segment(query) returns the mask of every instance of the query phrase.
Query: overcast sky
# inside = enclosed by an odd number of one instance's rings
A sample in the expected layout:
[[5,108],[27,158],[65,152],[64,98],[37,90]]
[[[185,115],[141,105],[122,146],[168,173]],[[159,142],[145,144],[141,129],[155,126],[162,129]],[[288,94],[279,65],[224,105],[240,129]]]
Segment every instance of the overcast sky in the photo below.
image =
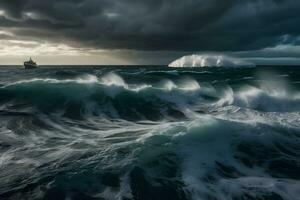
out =
[[299,63],[300,53],[300,0],[0,0],[0,64],[19,64],[30,55],[41,64],[167,64],[174,59],[187,54],[207,52],[218,52],[231,54],[249,59],[259,63]]

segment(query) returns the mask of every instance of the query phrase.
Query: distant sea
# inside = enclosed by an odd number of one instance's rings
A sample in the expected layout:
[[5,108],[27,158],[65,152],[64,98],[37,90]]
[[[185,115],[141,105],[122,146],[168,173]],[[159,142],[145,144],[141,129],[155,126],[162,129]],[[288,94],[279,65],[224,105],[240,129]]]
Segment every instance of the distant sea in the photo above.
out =
[[0,199],[7,200],[29,199],[68,200],[122,199],[127,200],[183,200],[187,199],[204,200],[294,200],[300,198],[300,66],[263,66],[248,68],[202,67],[196,68],[171,68],[164,66],[45,66],[31,70],[26,70],[16,66],[1,66],[0,71]]

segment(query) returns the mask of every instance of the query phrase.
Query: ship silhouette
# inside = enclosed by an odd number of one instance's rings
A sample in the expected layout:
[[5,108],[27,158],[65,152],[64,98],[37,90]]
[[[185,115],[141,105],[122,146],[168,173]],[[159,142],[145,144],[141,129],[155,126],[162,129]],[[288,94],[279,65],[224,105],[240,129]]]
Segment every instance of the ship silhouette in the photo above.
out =
[[38,64],[37,66],[37,63],[32,60],[30,56],[30,60],[29,61],[25,61],[24,64],[24,68],[27,69],[32,69],[37,68]]

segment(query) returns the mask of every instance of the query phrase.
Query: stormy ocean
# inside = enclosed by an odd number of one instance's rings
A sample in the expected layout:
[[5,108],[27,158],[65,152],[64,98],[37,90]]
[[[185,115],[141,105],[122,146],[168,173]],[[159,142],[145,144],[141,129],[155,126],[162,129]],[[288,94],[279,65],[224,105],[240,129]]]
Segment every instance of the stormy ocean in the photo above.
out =
[[300,68],[295,66],[264,66],[236,68],[216,67],[182,68],[173,68],[166,66],[67,66],[63,67],[45,66],[31,70],[25,70],[20,67],[4,66],[0,68],[0,200],[26,199],[85,200],[105,199],[160,200],[190,199],[195,200],[255,200],[294,200],[300,198]]

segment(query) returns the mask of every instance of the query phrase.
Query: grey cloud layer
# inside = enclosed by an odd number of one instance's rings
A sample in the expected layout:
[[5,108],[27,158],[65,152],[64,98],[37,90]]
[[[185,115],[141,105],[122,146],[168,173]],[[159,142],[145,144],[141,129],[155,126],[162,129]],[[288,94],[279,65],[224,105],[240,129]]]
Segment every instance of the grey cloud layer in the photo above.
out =
[[235,51],[259,49],[285,43],[295,45],[299,43],[298,37],[300,33],[300,0],[294,0],[42,0],[0,0],[0,10],[4,10],[4,16],[0,16],[0,28],[12,31],[17,37],[34,38],[38,40],[47,40],[66,43],[73,46],[80,45],[97,48],[112,49],[157,50],[188,51]]

